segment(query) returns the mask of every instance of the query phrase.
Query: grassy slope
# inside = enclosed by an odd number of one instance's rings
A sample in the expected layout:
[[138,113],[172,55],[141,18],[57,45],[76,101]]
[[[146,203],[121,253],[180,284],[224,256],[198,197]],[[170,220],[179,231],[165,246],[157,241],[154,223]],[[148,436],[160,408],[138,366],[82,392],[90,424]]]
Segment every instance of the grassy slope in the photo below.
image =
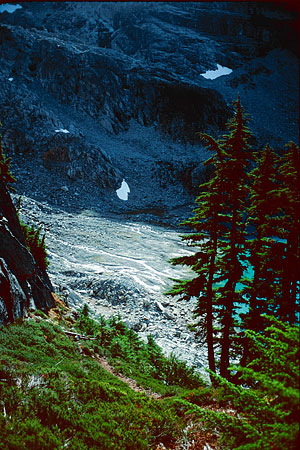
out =
[[[187,422],[182,410],[176,403],[176,397],[186,398],[192,389],[203,386],[202,380],[183,364],[172,358],[165,358],[152,339],[147,345],[117,320],[95,322],[82,313],[74,326],[79,333],[97,338],[93,340],[75,340],[67,336],[62,328],[68,326],[61,313],[62,309],[58,311],[56,323],[37,313],[28,320],[21,321],[0,329],[0,449],[100,449],[155,449],[160,442],[168,448],[175,448],[171,445],[180,436]],[[97,360],[103,354],[118,371],[136,379],[139,384],[163,395],[160,399],[156,400],[143,393],[136,392],[115,376],[103,369]]]
[[[219,448],[218,441],[222,443],[222,448],[241,450],[290,450],[298,448],[299,386],[299,329],[278,323],[278,329],[268,328],[265,332],[276,334],[276,339],[270,339],[269,335],[259,337],[264,342],[259,351],[258,374],[250,368],[245,369],[250,390],[221,380],[217,389],[206,387],[200,377],[184,364],[171,357],[166,358],[151,337],[147,343],[142,342],[136,334],[117,319],[95,321],[90,318],[87,310],[83,309],[76,321],[72,320],[63,304],[50,311],[50,318],[38,311],[28,319],[0,328],[0,450],[88,449],[119,450],[151,449],[156,450],[202,450],[207,442],[214,449]],[[79,337],[69,336],[70,329],[78,333]],[[108,371],[112,368],[116,376]]]

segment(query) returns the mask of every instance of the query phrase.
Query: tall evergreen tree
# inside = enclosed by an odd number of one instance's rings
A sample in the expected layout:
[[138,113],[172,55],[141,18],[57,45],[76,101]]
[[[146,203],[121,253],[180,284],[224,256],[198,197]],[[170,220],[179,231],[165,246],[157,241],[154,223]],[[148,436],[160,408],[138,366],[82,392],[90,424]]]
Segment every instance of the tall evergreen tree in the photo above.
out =
[[205,163],[215,165],[215,176],[208,182],[201,185],[200,188],[203,192],[197,197],[196,202],[198,206],[194,211],[195,215],[191,218],[182,224],[192,227],[194,233],[183,236],[182,239],[188,242],[189,247],[197,247],[197,251],[192,255],[174,258],[170,261],[174,266],[179,264],[188,266],[195,272],[196,276],[190,280],[177,280],[173,288],[168,294],[174,296],[180,296],[181,299],[189,300],[193,297],[197,297],[197,305],[194,313],[198,320],[197,326],[200,330],[199,334],[206,339],[208,354],[208,361],[210,370],[216,373],[216,367],[214,351],[214,336],[213,329],[214,313],[215,293],[214,284],[216,280],[217,266],[217,253],[219,246],[219,238],[224,234],[225,229],[222,223],[222,206],[223,202],[222,185],[222,181],[218,174],[220,164],[218,156],[212,158]]
[[[281,248],[281,244],[276,242],[276,238],[281,210],[278,204],[278,190],[279,186],[278,173],[278,158],[268,144],[263,151],[257,155],[257,165],[250,173],[250,198],[249,213],[247,224],[249,234],[246,243],[247,259],[253,272],[252,277],[241,280],[244,286],[242,292],[243,296],[247,296],[249,300],[249,309],[243,316],[243,324],[245,328],[261,332],[265,327],[265,321],[261,314],[268,313],[276,314],[280,296],[280,288],[281,266],[274,263],[278,258],[278,252]],[[245,338],[243,348],[243,357],[241,363],[245,365],[249,355],[249,341]]]
[[191,280],[177,281],[170,295],[180,295],[182,299],[188,299],[195,296],[199,299],[195,313],[199,320],[198,325],[206,328],[206,335],[209,359],[209,367],[215,372],[213,325],[213,320],[217,318],[222,321],[220,375],[227,377],[228,373],[230,350],[235,323],[234,316],[235,312],[234,303],[243,301],[236,288],[245,268],[241,260],[244,253],[245,227],[245,210],[248,194],[247,184],[248,180],[247,170],[251,154],[249,142],[251,134],[246,125],[246,119],[239,98],[235,103],[235,113],[228,125],[229,133],[219,140],[215,140],[210,135],[200,134],[206,146],[215,153],[206,163],[215,165],[215,177],[200,188],[204,190],[195,202],[200,206],[195,210],[195,216],[185,223],[194,229],[195,233],[187,235],[183,239],[189,241],[191,246],[197,246],[198,250],[194,255],[172,259],[172,264],[186,264],[198,275]]
[[[257,158],[257,167],[250,173],[251,185],[251,192],[248,224],[253,233],[253,237],[248,239],[247,246],[249,253],[249,261],[253,269],[253,278],[242,280],[245,287],[242,293],[249,295],[249,311],[244,318],[244,326],[255,331],[263,331],[265,327],[264,319],[259,315],[265,313],[273,315],[281,320],[295,323],[300,318],[295,313],[299,312],[300,244],[300,165],[299,148],[293,143],[289,143],[287,152],[281,157],[277,156],[268,144],[264,150]],[[247,341],[245,339],[242,364],[246,364],[249,354]]]
[[291,324],[295,323],[296,319],[296,312],[299,313],[300,281],[300,152],[299,147],[292,142],[287,145],[287,152],[281,157],[280,172],[280,179],[282,186],[279,192],[279,199],[283,214],[281,221],[280,233],[280,237],[286,242],[283,260],[282,295],[280,306],[280,320],[286,320]]
[[241,105],[239,96],[235,104],[235,114],[228,124],[229,134],[218,141],[206,135],[201,135],[210,147],[216,147],[223,156],[219,174],[222,185],[224,200],[222,205],[223,211],[223,216],[222,220],[227,230],[222,237],[222,245],[219,251],[220,276],[218,281],[223,281],[224,285],[219,288],[219,301],[222,308],[222,325],[220,371],[220,375],[227,379],[232,338],[234,334],[235,322],[234,318],[236,314],[235,305],[244,301],[238,289],[238,284],[243,275],[244,269],[243,261],[245,257],[245,244],[246,232],[245,227],[248,192],[248,178],[249,163],[253,158],[249,141],[252,135],[247,126],[247,118]]

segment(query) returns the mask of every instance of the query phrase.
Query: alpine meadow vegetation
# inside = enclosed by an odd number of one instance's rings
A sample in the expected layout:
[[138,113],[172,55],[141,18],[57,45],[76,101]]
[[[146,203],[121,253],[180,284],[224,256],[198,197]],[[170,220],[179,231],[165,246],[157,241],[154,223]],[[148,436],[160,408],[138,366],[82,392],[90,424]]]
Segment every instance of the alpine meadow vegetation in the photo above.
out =
[[[103,449],[135,450],[146,449],[182,449],[184,444],[199,450],[207,441],[214,449],[243,450],[253,449],[276,450],[297,449],[299,404],[299,329],[270,317],[264,317],[268,325],[264,334],[251,331],[246,331],[251,347],[252,361],[245,367],[231,367],[238,375],[239,383],[232,383],[214,373],[215,387],[207,385],[195,371],[172,356],[165,357],[151,336],[144,342],[118,318],[92,318],[86,305],[80,310],[76,320],[71,318],[69,309],[60,302],[52,311],[51,319],[38,310],[28,318],[0,328],[0,449]],[[114,370],[110,372],[102,362],[107,361]],[[134,379],[138,388],[131,385]]]
[[[0,422],[0,449],[61,449],[65,447],[75,449],[126,449],[130,450],[154,448],[162,442],[167,448],[180,436],[186,424],[184,416],[176,410],[170,399],[177,395],[184,396],[191,389],[198,389],[204,386],[203,380],[189,367],[172,356],[166,358],[150,336],[145,344],[134,331],[129,329],[116,317],[107,320],[102,317],[97,320],[91,319],[87,306],[81,310],[75,323],[66,314],[67,308],[61,306],[56,308],[56,321],[49,321],[46,315],[38,311],[28,320],[22,320],[0,328],[0,349],[1,353],[0,374]],[[100,365],[103,358],[113,365],[115,371],[136,380],[140,387],[137,391]],[[71,338],[67,333],[71,324],[74,332]]]

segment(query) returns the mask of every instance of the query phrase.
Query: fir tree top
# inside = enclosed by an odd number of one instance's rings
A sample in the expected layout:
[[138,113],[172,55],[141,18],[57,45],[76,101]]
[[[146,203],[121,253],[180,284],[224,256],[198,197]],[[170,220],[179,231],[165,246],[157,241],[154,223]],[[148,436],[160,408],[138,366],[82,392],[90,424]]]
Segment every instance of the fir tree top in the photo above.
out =
[[[0,141],[0,181],[2,181],[10,190],[14,190],[11,185],[12,183],[17,182],[15,178],[12,174],[10,169],[11,163],[11,158],[7,158],[3,152],[1,140]],[[1,134],[0,137],[1,138]]]

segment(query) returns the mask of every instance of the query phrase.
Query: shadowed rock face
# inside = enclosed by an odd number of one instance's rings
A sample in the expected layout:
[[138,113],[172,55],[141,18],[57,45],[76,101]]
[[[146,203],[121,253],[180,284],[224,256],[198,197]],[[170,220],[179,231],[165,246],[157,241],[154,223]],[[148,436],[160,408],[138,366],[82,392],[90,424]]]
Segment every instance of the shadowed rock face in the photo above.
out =
[[54,306],[54,302],[51,283],[46,273],[41,271],[37,265],[34,259],[26,247],[24,237],[18,220],[17,215],[9,194],[2,182],[0,182],[0,323],[11,322],[16,319],[24,316],[29,308],[37,308],[45,311]]
[[[135,186],[143,181],[138,174],[142,173],[151,180],[146,203],[138,196],[139,202],[131,207],[148,207],[155,202],[150,193],[166,204],[169,200],[168,185],[161,190],[160,166],[170,167],[168,179],[176,172],[178,189],[173,201],[173,206],[192,185],[197,187],[202,145],[197,139],[196,132],[201,131],[217,136],[221,134],[231,113],[231,103],[240,92],[242,102],[252,119],[251,126],[260,145],[269,142],[277,147],[298,136],[298,82],[297,37],[294,30],[295,14],[268,3],[260,2],[161,2],[134,3],[110,2],[25,2],[14,14],[0,13],[0,49],[2,57],[0,117],[3,124],[2,134],[6,152],[10,154],[25,154],[65,180],[91,182],[100,189],[113,192],[120,186],[123,178],[132,175],[132,161],[136,169]],[[161,159],[144,148],[149,129],[154,130],[158,145],[173,148]],[[137,125],[146,131],[136,141],[135,148],[129,146],[125,156],[122,152],[122,138],[131,140],[133,126]],[[200,75],[216,68],[218,64],[232,68],[232,73],[214,80],[207,80]],[[186,150],[186,143],[194,145],[197,151]]]

